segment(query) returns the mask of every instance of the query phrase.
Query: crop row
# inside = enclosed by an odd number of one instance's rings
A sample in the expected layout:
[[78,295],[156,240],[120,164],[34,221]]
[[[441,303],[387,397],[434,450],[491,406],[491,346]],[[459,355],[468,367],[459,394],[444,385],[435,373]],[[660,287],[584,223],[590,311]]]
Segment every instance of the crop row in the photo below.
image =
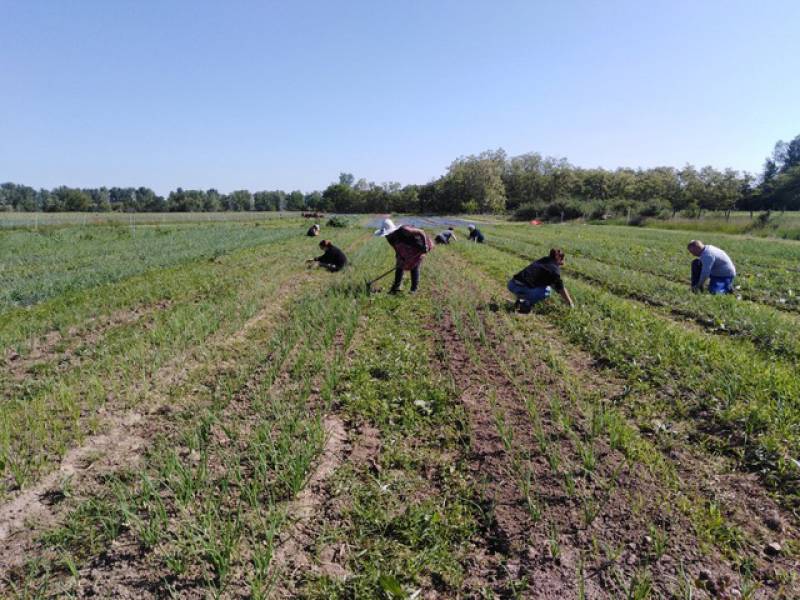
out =
[[[77,348],[71,360],[65,362],[58,352],[35,365],[17,383],[5,372],[2,382],[9,399],[0,406],[0,470],[13,487],[22,485],[58,460],[75,441],[92,432],[98,426],[92,417],[101,406],[109,404],[118,410],[140,403],[147,388],[144,381],[154,381],[160,368],[173,364],[172,371],[181,371],[194,353],[202,362],[204,347],[216,336],[218,343],[237,330],[266,303],[266,299],[280,291],[283,284],[297,280],[297,258],[305,242],[298,240],[291,243],[238,251],[221,258],[220,262],[201,261],[185,268],[162,290],[157,283],[174,275],[173,269],[139,277],[138,281],[103,287],[98,295],[115,302],[118,289],[130,284],[138,290],[150,290],[173,302],[163,309],[154,309],[147,318],[111,328],[101,337]],[[97,296],[88,294],[82,296],[88,304]],[[83,312],[90,305],[67,308]],[[65,306],[55,301],[55,307]]]
[[[564,226],[542,227],[533,229],[511,226],[491,230],[502,237],[519,241],[540,243],[548,247],[557,246],[563,247],[570,257],[577,256],[605,263],[609,265],[644,272],[688,287],[690,254],[685,249],[688,238],[664,239],[660,237],[637,239],[636,230],[630,235],[624,230],[595,226],[572,227]],[[735,238],[719,241],[708,238],[709,243],[716,242],[730,254],[737,267],[737,296],[787,311],[800,311],[800,272],[796,249],[792,244],[785,248],[785,257],[769,256],[774,241],[752,241],[745,250],[737,248]]]
[[[553,304],[543,310],[555,311],[554,322],[567,338],[585,348],[598,360],[612,367],[633,385],[644,385],[654,388],[664,396],[664,407],[674,416],[694,419],[698,430],[705,433],[711,442],[735,455],[750,468],[761,473],[765,480],[791,504],[796,503],[800,490],[796,458],[800,449],[800,382],[793,367],[761,357],[742,344],[688,329],[634,303],[614,296],[591,285],[570,281],[569,286],[576,299],[577,309],[567,312]],[[462,245],[457,248],[474,265],[490,274],[501,285],[527,262],[497,249]]]
[[[94,593],[113,596],[118,590],[101,586],[118,581],[111,572],[94,584],[82,579],[81,569],[93,559],[106,554],[109,569],[135,573],[165,595],[191,584],[218,597],[232,585],[256,598],[265,598],[276,579],[271,562],[282,526],[288,526],[286,504],[304,485],[326,438],[321,416],[328,410],[358,318],[358,305],[351,300],[354,286],[330,287],[323,294],[314,285],[293,301],[285,320],[261,324],[227,350],[239,363],[232,369],[221,371],[208,367],[203,380],[177,388],[168,393],[175,401],[164,424],[154,415],[151,427],[162,432],[143,458],[141,468],[124,469],[103,479],[104,487],[71,509],[61,526],[43,535],[40,557],[31,557],[25,571],[28,576],[10,582],[15,593],[65,593],[99,584]],[[136,556],[116,555],[109,544],[121,536],[140,549]],[[318,400],[309,404],[312,393]],[[213,358],[212,347],[205,350]]]
[[[691,294],[686,286],[623,266],[611,265],[579,255],[568,257],[564,271],[608,290],[615,294],[635,299],[663,309],[667,312],[694,320],[711,331],[748,338],[766,352],[786,357],[793,361],[800,359],[800,321],[796,317],[759,304],[740,300],[733,295],[712,296]],[[537,240],[523,241],[502,237],[498,233],[489,243],[495,247],[515,254],[521,258],[532,259],[548,253],[548,245]]]
[[[638,597],[648,589],[651,596],[685,596],[697,593],[698,575],[703,569],[727,570],[743,597],[761,597],[765,584],[776,598],[795,587],[790,558],[772,566],[788,587],[762,579],[768,565],[761,553],[768,536],[757,527],[741,528],[740,522],[759,523],[764,504],[743,513],[722,489],[708,489],[702,472],[687,477],[684,464],[678,473],[672,460],[680,445],[674,434],[653,430],[653,413],[631,416],[627,402],[651,403],[655,398],[647,387],[620,393],[621,383],[608,371],[588,364],[580,351],[562,341],[549,324],[554,314],[518,316],[494,306],[498,285],[479,270],[471,269],[458,257],[450,256],[442,267],[442,311],[452,317],[474,363],[486,365],[483,378],[463,370],[464,384],[486,388],[486,412],[491,414],[507,460],[505,487],[515,484],[532,523],[526,525],[532,547],[548,549],[532,568],[532,582],[552,581],[554,571],[564,578],[558,567],[558,555],[580,556],[581,569],[561,581],[562,590],[582,597]],[[676,455],[685,456],[697,451],[691,442]],[[718,462],[699,457],[705,469]],[[508,403],[509,390],[513,390],[517,401]],[[506,383],[496,380],[501,373]],[[530,588],[543,593],[541,586]]]
[[32,232],[23,230],[0,233],[3,250],[0,262],[0,312],[18,306],[26,306],[66,293],[90,288],[104,283],[117,281],[149,270],[168,267],[203,258],[213,258],[234,250],[282,241],[301,234],[300,221],[242,224],[147,226],[132,230],[126,227],[99,226],[87,228],[73,227]]

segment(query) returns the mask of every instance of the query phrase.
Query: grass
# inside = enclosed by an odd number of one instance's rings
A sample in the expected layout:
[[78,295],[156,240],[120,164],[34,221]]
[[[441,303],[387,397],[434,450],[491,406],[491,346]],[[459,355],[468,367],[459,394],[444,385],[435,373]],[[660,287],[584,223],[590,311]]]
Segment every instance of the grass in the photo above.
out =
[[[425,261],[418,295],[364,294],[364,281],[392,264],[389,247],[356,226],[337,231],[337,243],[347,251],[353,265],[337,275],[302,269],[302,260],[316,251],[292,220],[261,224],[164,224],[135,230],[152,251],[144,260],[130,230],[104,226],[4,232],[18,249],[29,248],[30,278],[21,262],[4,273],[30,306],[6,306],[0,317],[0,339],[9,352],[0,383],[0,460],[9,498],[55,467],[64,455],[129,411],[141,416],[128,432],[142,442],[125,460],[110,460],[106,446],[49,492],[53,522],[16,533],[22,550],[0,561],[0,595],[19,598],[125,594],[132,580],[144,596],[268,597],[535,597],[551,589],[577,597],[702,597],[703,569],[725,577],[747,597],[794,597],[799,584],[791,569],[799,547],[791,511],[798,503],[798,347],[795,306],[774,300],[784,285],[796,285],[791,265],[800,254],[790,243],[707,237],[742,255],[743,301],[684,294],[683,233],[608,227],[486,224],[487,245],[457,243],[433,252]],[[578,304],[572,311],[550,301],[525,317],[506,310],[505,283],[510,275],[554,244],[568,252],[567,284]],[[754,507],[772,506],[785,522],[781,556],[768,557],[762,549],[773,536]],[[58,261],[59,241],[70,246]]]

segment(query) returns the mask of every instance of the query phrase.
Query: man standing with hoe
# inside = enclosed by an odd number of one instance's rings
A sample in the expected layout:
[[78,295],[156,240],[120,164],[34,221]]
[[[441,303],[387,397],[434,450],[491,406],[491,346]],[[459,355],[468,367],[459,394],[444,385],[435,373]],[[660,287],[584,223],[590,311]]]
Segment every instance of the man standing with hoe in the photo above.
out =
[[403,271],[411,271],[411,293],[417,293],[419,282],[420,267],[424,254],[432,249],[433,244],[423,230],[406,225],[398,227],[388,218],[383,221],[380,229],[375,231],[376,236],[385,237],[395,251],[396,258],[395,275],[394,283],[389,293],[395,294],[399,292],[402,281]]

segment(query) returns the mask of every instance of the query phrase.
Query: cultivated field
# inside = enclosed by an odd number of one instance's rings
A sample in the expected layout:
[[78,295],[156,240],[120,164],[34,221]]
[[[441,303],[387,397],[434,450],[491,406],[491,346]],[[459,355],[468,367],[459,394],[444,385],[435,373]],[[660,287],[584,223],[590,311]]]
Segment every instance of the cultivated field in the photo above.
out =
[[[615,226],[486,224],[483,246],[460,241],[433,249],[423,263],[421,293],[407,294],[366,293],[365,281],[394,264],[390,247],[365,227],[323,228],[323,235],[345,250],[353,263],[340,274],[305,268],[304,259],[320,254],[315,239],[305,237],[306,221],[285,217],[245,222],[74,224],[0,230],[0,388],[0,598],[194,598],[800,598],[800,299],[800,243]],[[553,246],[566,250],[565,281],[578,307],[551,300],[527,315],[512,313],[507,278]],[[736,298],[689,294],[686,243],[692,236],[720,246],[732,256],[740,273]]]

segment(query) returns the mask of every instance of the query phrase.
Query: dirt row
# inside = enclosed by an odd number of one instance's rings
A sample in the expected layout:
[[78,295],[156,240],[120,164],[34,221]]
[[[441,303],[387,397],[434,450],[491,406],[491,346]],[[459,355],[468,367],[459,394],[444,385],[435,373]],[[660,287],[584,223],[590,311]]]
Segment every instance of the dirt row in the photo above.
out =
[[[491,390],[493,400],[509,415],[508,423],[524,425],[513,431],[524,456],[531,456],[535,479],[563,539],[561,560],[569,565],[565,569],[546,560],[547,552],[526,551],[518,558],[534,579],[543,582],[534,589],[543,594],[576,587],[575,560],[580,560],[583,569],[594,574],[584,583],[587,591],[598,582],[607,595],[622,593],[614,576],[630,582],[645,565],[656,589],[673,594],[679,583],[676,576],[681,570],[691,584],[718,597],[736,597],[742,593],[739,574],[728,560],[697,539],[693,524],[678,510],[665,510],[671,497],[660,481],[641,466],[626,464],[623,456],[602,444],[597,449],[604,471],[599,478],[616,477],[619,491],[603,500],[603,515],[594,521],[600,527],[583,528],[575,524],[581,522],[580,509],[564,499],[563,489],[553,479],[530,435],[530,419],[525,416],[521,398],[511,392],[514,386],[500,375],[515,356],[525,355],[523,380],[535,380],[532,373],[543,368],[535,359],[536,343],[514,348],[506,346],[499,324],[505,317],[513,328],[515,319],[545,320],[534,316],[491,314],[489,297],[474,285],[469,292],[483,312],[484,330],[490,334],[489,348],[479,348],[481,367],[469,358],[463,340],[455,333],[449,317],[444,320],[436,334],[445,340],[451,356],[449,367],[456,381],[491,382],[465,388],[463,397],[474,421],[481,424],[475,435],[481,451],[480,471],[488,468],[494,475],[503,510],[498,512],[499,524],[508,523],[506,538],[524,540],[519,544],[538,549],[552,542],[540,528],[520,529],[525,517],[520,498],[514,498],[515,491],[509,491],[509,465],[487,407],[487,391]],[[724,462],[701,454],[689,447],[674,444],[667,458],[677,469],[681,488],[716,501],[726,508],[725,516],[748,534],[741,551],[752,565],[751,577],[762,584],[755,597],[771,597],[779,589],[795,590],[797,582],[786,584],[786,577],[798,572],[796,560],[788,556],[770,556],[770,539],[795,544],[796,537],[791,531],[792,516],[782,511],[751,475],[726,471]],[[536,323],[538,334],[560,345],[560,352],[575,359],[570,361],[584,387],[594,386],[608,390],[609,400],[613,400],[613,388],[622,389],[623,382],[613,382],[613,375],[592,365],[591,358],[560,342],[558,334],[544,323]],[[587,542],[599,539],[606,544],[618,544],[623,550],[612,562],[590,564]],[[657,561],[647,559],[653,536],[648,526],[653,522],[669,532],[670,551]],[[574,449],[548,418],[547,402],[542,404],[542,423],[565,455],[574,454]],[[628,505],[634,500],[645,500],[639,511],[649,519],[633,519]],[[450,272],[469,272],[461,261],[448,257]],[[546,393],[532,388],[529,393],[543,401]],[[558,389],[557,379],[549,382],[554,390]]]
[[[37,535],[62,521],[73,507],[103,490],[106,476],[121,469],[135,470],[154,439],[174,432],[178,413],[185,410],[196,410],[196,402],[207,402],[209,388],[201,385],[175,403],[172,392],[205,369],[203,380],[211,382],[233,366],[230,360],[209,366],[191,351],[175,358],[159,370],[150,380],[141,382],[138,393],[142,399],[134,411],[109,405],[100,410],[103,426],[103,433],[86,437],[81,444],[67,453],[58,468],[33,485],[18,492],[0,507],[0,574],[21,568],[22,562],[38,553]],[[270,327],[286,309],[285,302],[271,300],[233,336],[215,336],[204,349],[204,354],[215,347],[225,350],[226,354],[243,345],[248,335],[259,328]],[[278,289],[275,296],[288,301],[300,287],[308,282],[308,275],[289,281]]]

